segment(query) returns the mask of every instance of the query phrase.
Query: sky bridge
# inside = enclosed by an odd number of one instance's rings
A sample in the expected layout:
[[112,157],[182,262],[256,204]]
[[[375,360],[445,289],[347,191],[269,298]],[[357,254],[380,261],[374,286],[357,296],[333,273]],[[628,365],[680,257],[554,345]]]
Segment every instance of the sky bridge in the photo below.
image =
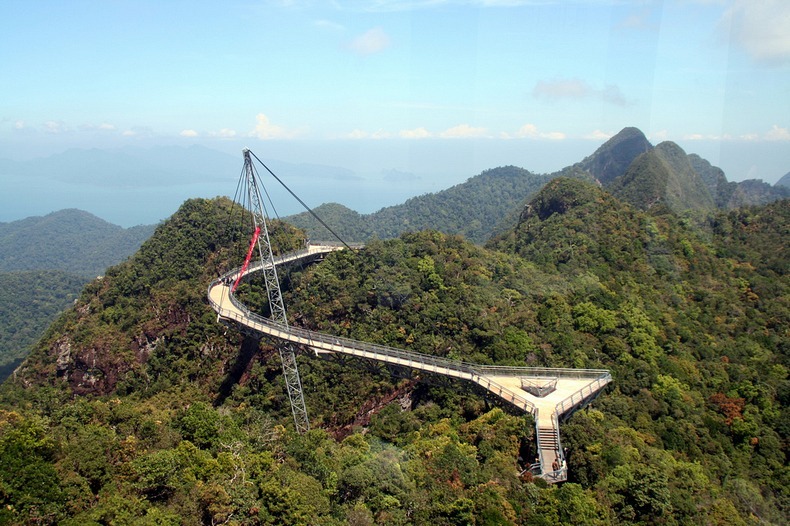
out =
[[232,270],[211,283],[208,289],[208,298],[220,321],[236,323],[243,330],[309,349],[317,355],[325,353],[347,355],[423,372],[432,373],[473,383],[523,412],[533,415],[536,425],[538,460],[528,468],[534,474],[550,482],[560,482],[567,479],[567,470],[559,432],[559,423],[592,401],[611,380],[610,372],[603,370],[515,367],[504,367],[474,364],[337,336],[290,326],[285,319],[266,318],[251,311],[234,294],[235,284],[257,272],[274,272],[278,266],[295,263],[308,264],[318,262],[330,252],[347,248],[343,245],[313,244],[302,250]]

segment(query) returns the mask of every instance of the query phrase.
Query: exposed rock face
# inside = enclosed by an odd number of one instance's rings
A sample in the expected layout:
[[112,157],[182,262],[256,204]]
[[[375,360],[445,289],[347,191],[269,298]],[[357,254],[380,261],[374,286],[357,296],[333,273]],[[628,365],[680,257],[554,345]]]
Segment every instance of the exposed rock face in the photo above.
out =
[[53,351],[55,351],[57,357],[56,360],[56,372],[58,376],[62,376],[68,379],[68,374],[71,363],[71,343],[68,337],[64,335],[64,337],[56,341],[53,347]]

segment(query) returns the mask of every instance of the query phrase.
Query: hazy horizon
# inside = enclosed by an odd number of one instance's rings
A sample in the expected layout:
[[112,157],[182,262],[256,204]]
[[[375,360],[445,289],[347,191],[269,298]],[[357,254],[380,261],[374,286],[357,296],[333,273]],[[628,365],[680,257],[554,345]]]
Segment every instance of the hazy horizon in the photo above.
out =
[[[200,145],[236,156],[246,146],[264,158],[292,164],[318,164],[349,172],[357,186],[308,184],[311,207],[334,200],[361,212],[370,212],[420,194],[447,188],[492,167],[512,164],[534,172],[553,172],[580,160],[627,125],[640,128],[654,145],[668,139],[722,168],[730,181],[761,179],[772,184],[790,170],[790,31],[790,2],[736,0],[629,3],[604,0],[456,0],[296,2],[272,0],[188,3],[142,0],[105,3],[80,0],[66,3],[8,0],[0,18],[0,55],[6,74],[0,90],[0,157],[18,161],[61,155],[71,149],[102,150]],[[105,185],[27,182],[28,174],[0,175],[4,188],[2,218],[35,215],[62,202],[58,209],[86,203],[119,225],[166,218],[184,198],[229,194],[235,187],[170,184],[168,191],[138,188],[116,198]]]
[[[515,165],[535,173],[551,173],[578,162],[595,151],[602,143],[586,140],[525,145],[496,143],[469,145],[457,140],[438,140],[416,144],[405,142],[398,148],[379,142],[367,151],[357,142],[334,142],[331,149],[323,143],[270,142],[252,149],[285,183],[311,207],[335,201],[362,214],[403,203],[410,198],[447,189],[487,170],[507,165]],[[122,154],[149,164],[150,174],[134,174],[136,166],[100,165],[107,173],[78,172],[78,168],[69,167],[60,174],[43,162],[40,170],[17,174],[0,172],[7,190],[0,198],[0,222],[8,222],[68,208],[83,209],[109,222],[125,227],[156,223],[168,217],[187,199],[197,197],[210,198],[220,195],[233,196],[242,165],[241,144],[224,144],[224,150],[201,146],[205,151],[174,145],[97,150],[111,155]],[[304,208],[264,172],[264,183],[271,194],[277,215],[284,216],[302,212]],[[755,176],[748,162],[742,165],[739,179],[724,169],[729,181],[758,178],[773,185],[784,173],[778,173],[771,179]],[[98,153],[90,150],[69,150],[53,156],[29,159],[21,164],[48,160],[65,163],[73,153]],[[151,158],[164,151],[176,157],[183,155],[183,166],[168,158],[153,166]],[[751,144],[753,150],[741,156],[746,159],[751,155],[766,163],[759,144]],[[693,152],[715,164],[702,147]],[[217,154],[208,162],[203,158],[208,151]],[[205,155],[190,160],[190,155],[198,152]]]

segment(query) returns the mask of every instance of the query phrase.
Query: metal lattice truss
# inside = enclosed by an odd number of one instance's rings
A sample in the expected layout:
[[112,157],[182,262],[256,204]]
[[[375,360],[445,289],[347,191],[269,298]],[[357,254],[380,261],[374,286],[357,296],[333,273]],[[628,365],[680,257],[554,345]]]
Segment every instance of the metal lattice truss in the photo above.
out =
[[[251,159],[255,155],[244,149],[244,174],[255,230],[243,267],[228,271],[210,284],[208,290],[209,302],[218,315],[218,319],[238,324],[242,331],[272,337],[277,343],[297,432],[302,433],[310,428],[295,353],[297,348],[311,349],[318,355],[326,354],[378,363],[387,368],[436,374],[443,377],[466,380],[535,418],[539,460],[526,469],[550,483],[567,480],[567,471],[558,425],[576,411],[591,403],[612,379],[609,371],[601,370],[487,366],[456,361],[444,358],[289,326],[277,273],[277,266],[299,262],[312,263],[321,260],[325,254],[351,247],[347,245],[307,244],[303,250],[274,257],[270,241],[265,209]],[[233,295],[235,287],[242,278],[256,272],[263,272],[272,316],[265,318],[252,312]],[[258,249],[259,262],[248,267],[255,245]]]
[[[283,300],[269,234],[265,210],[256,174],[253,166],[249,149],[244,149],[244,175],[255,228],[261,232],[256,242],[271,312],[270,316],[272,320],[285,326],[289,325]],[[286,342],[279,342],[278,349],[282,362],[283,372],[297,432],[302,433],[309,430],[309,422],[297,364],[294,345]]]

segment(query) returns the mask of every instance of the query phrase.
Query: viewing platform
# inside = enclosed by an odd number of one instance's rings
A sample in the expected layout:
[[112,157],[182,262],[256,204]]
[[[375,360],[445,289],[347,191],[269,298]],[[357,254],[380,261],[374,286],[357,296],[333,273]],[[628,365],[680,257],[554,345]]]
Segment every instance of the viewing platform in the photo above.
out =
[[[551,483],[567,480],[567,470],[559,432],[559,422],[565,420],[575,411],[589,404],[611,380],[611,374],[605,370],[551,368],[503,367],[473,364],[406,350],[336,336],[286,325],[253,313],[234,296],[230,286],[239,276],[240,269],[234,269],[211,283],[208,289],[208,300],[221,321],[233,322],[248,330],[310,349],[316,354],[337,353],[472,382],[522,411],[533,415],[536,425],[538,460],[529,471]],[[336,245],[311,245],[304,250],[275,258],[274,265],[281,265],[300,261],[304,263],[317,261],[329,253],[344,248]],[[259,264],[248,269],[242,278],[262,269],[264,264]]]

